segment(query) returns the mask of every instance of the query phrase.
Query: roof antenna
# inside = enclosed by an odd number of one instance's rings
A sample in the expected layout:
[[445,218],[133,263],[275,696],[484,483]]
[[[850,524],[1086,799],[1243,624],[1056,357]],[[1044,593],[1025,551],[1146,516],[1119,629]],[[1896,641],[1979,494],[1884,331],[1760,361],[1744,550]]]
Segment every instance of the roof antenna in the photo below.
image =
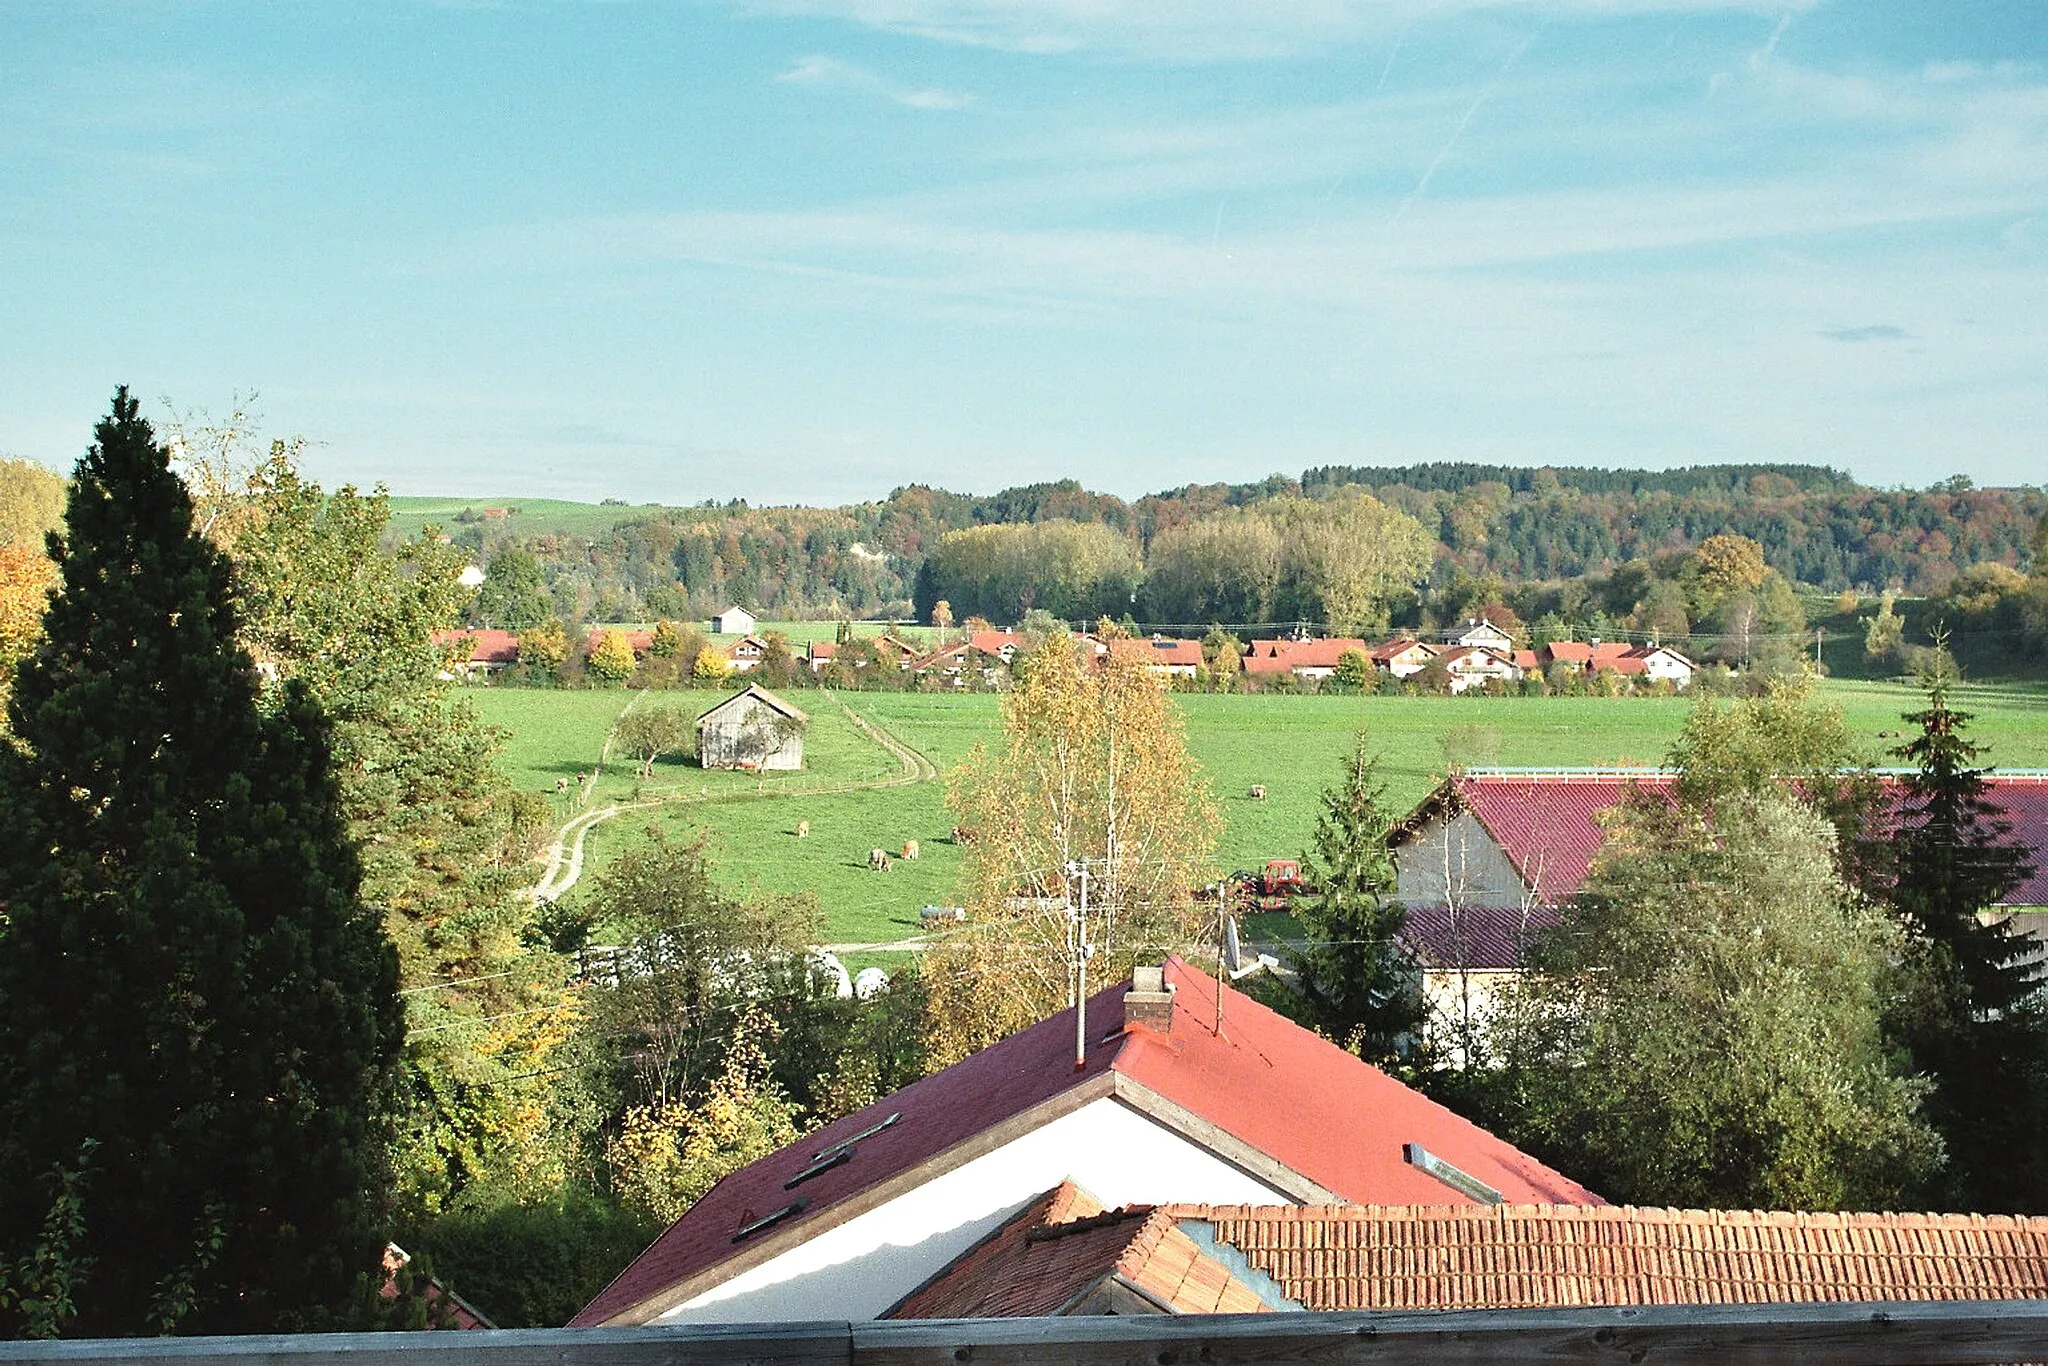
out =
[[1219,1039],[1222,1035],[1224,978],[1234,969],[1239,954],[1235,918],[1230,915],[1226,897],[1227,880],[1219,880],[1216,886],[1220,936],[1219,951],[1219,972],[1216,980],[1214,1033]]
[[1065,865],[1065,872],[1080,879],[1080,893],[1078,910],[1069,905],[1068,945],[1074,968],[1074,1007],[1076,1015],[1075,1056],[1074,1069],[1078,1074],[1086,1068],[1086,963],[1094,948],[1088,941],[1086,921],[1088,889],[1090,877],[1087,859],[1071,861]]

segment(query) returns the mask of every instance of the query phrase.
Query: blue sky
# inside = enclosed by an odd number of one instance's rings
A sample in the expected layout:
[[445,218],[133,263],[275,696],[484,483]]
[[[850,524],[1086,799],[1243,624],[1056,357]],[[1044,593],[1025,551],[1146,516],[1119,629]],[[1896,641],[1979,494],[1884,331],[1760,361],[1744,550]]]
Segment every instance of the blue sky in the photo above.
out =
[[1328,464],[1461,460],[1654,466],[1755,459],[1833,463],[1877,484],[2048,482],[2048,6],[2037,0],[986,0],[828,0],[45,4],[0,0],[0,451],[64,466],[81,451],[113,385],[219,414],[253,390],[271,433],[308,436],[316,475],[416,492],[650,500],[851,501],[916,481],[975,491],[1066,475],[1121,494]]

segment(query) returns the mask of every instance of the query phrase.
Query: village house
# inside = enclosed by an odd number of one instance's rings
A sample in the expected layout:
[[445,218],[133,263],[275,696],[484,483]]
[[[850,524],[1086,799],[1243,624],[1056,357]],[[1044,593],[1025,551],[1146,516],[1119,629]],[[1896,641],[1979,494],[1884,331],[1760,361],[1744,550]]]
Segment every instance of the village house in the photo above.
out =
[[577,1326],[798,1319],[873,1319],[888,1313],[978,1244],[1067,1182],[1110,1208],[1179,1202],[1226,1205],[1596,1205],[1600,1197],[1360,1060],[1175,958],[1089,998],[1078,1040],[1074,1010],[1065,1010],[735,1173],[711,1189],[573,1320]]
[[1481,645],[1458,645],[1447,648],[1440,656],[1448,673],[1452,692],[1459,693],[1491,683],[1507,684],[1520,681],[1524,672],[1515,664],[1508,651]]
[[[1592,769],[1510,772],[1472,771],[1447,777],[1389,834],[1397,869],[1396,897],[1405,905],[1516,908],[1560,905],[1579,891],[1605,836],[1599,818],[1637,789],[1660,790],[1675,782],[1675,775],[1664,769]],[[2035,933],[2037,919],[2048,922],[2048,860],[2048,773],[1993,773],[1986,778],[1988,800],[2012,827],[2011,839],[2029,850],[2035,870],[1998,904],[2021,928]],[[1897,792],[1898,775],[1883,775],[1888,791]]]
[[440,679],[470,681],[502,672],[517,663],[519,654],[517,632],[491,629],[437,631],[432,637],[433,643],[445,652],[446,661],[439,675]]
[[813,674],[821,675],[829,668],[838,651],[838,646],[836,642],[812,641],[806,645],[805,662]]
[[1347,651],[1356,651],[1370,660],[1373,647],[1365,640],[1354,638],[1321,638],[1308,640],[1280,639],[1255,641],[1241,663],[1242,670],[1248,675],[1254,676],[1290,673],[1301,679],[1325,679],[1333,676],[1342,657]]
[[1113,658],[1138,661],[1150,672],[1170,678],[1193,679],[1205,665],[1201,644],[1197,640],[1171,639],[1156,635],[1148,639],[1117,639],[1109,641],[1104,652],[1097,660]]
[[734,605],[711,617],[709,622],[711,634],[720,635],[750,635],[758,629],[758,619],[745,609]]
[[769,648],[767,641],[749,633],[724,652],[733,672],[745,672],[759,667]]
[[737,768],[751,770],[797,770],[803,767],[804,733],[809,716],[781,698],[754,684],[701,713],[697,721],[700,763],[705,768]]
[[1523,956],[1535,936],[1559,922],[1555,906],[1528,904],[1514,906],[1439,904],[1409,906],[1395,941],[1417,970],[1424,1008],[1423,1040],[1456,1067],[1469,1065],[1471,1046],[1485,1038],[1507,999],[1527,974]]
[[1501,651],[1512,650],[1514,643],[1512,635],[1483,616],[1469,619],[1457,626],[1446,629],[1441,634],[1444,644],[1466,647],[1482,646]]
[[1441,653],[1440,648],[1409,638],[1398,638],[1372,648],[1368,656],[1376,670],[1388,673],[1398,679],[1404,679],[1420,672],[1431,659]]
[[[637,660],[645,659],[652,647],[653,631],[645,629],[630,629],[621,631]],[[606,628],[596,628],[587,633],[584,644],[586,654],[595,652],[606,632]]]

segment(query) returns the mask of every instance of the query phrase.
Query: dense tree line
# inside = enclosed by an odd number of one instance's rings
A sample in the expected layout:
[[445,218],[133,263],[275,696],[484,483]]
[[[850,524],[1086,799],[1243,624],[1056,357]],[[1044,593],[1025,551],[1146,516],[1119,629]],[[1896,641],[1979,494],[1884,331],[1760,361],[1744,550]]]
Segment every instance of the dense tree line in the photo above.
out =
[[[1665,471],[1443,465],[1373,468],[1329,467],[1242,484],[1192,485],[1128,501],[1065,480],[974,496],[919,485],[896,489],[884,500],[835,508],[754,507],[738,502],[630,515],[600,536],[553,534],[526,537],[482,522],[457,528],[458,540],[486,560],[511,547],[531,553],[554,612],[572,621],[702,617],[735,601],[783,617],[906,615],[938,598],[982,604],[991,619],[1013,617],[1017,607],[1076,601],[1078,618],[1103,606],[1073,583],[1070,562],[1054,563],[1041,581],[981,572],[997,541],[1010,549],[1030,544],[1026,532],[1009,532],[942,554],[949,534],[982,527],[1098,527],[1105,535],[1089,554],[1101,559],[1112,536],[1129,548],[1137,582],[1165,578],[1152,592],[1165,619],[1187,619],[1186,564],[1167,553],[1186,549],[1190,526],[1223,540],[1233,518],[1277,516],[1276,509],[1366,494],[1420,522],[1439,578],[1452,569],[1514,583],[1565,583],[1689,550],[1716,534],[1745,535],[1786,582],[1824,591],[1943,593],[1976,565],[1998,565],[2023,574],[2033,564],[2030,542],[2048,504],[2041,488],[1977,489],[1959,477],[1920,491],[1863,488],[1836,470],[1800,465],[1707,466]],[[1252,604],[1263,594],[1245,586],[1266,576],[1259,536],[1243,536],[1248,559],[1217,586],[1215,620],[1317,615]],[[948,563],[959,558],[976,562],[972,588],[948,580]]]

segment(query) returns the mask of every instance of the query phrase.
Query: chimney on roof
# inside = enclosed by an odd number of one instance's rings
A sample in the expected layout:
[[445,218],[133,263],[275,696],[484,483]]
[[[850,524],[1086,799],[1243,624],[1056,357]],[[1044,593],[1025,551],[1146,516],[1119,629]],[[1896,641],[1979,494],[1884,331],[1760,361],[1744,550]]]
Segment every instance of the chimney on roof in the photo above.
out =
[[1163,966],[1140,966],[1133,969],[1132,983],[1124,997],[1124,1015],[1126,1027],[1141,1025],[1163,1034],[1170,1032],[1173,1000],[1176,988],[1165,982]]

